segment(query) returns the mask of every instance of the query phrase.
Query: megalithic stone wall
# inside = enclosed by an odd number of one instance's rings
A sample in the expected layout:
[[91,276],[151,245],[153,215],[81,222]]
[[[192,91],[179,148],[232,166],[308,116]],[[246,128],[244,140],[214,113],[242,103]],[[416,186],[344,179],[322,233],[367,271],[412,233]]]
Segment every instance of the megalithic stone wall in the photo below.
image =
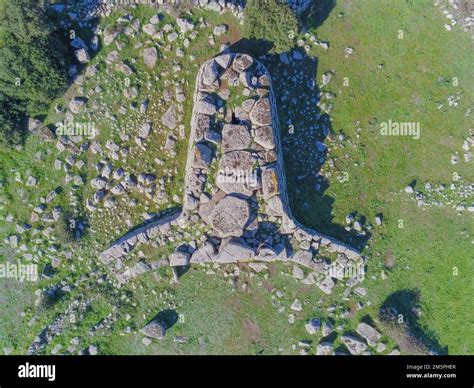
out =
[[[180,246],[169,259],[168,264],[172,266],[180,266],[192,263],[215,262],[225,263],[243,261],[292,261],[322,273],[328,274],[329,263],[319,258],[322,251],[338,253],[337,263],[342,267],[356,263],[363,264],[359,252],[351,246],[302,225],[292,215],[288,198],[277,108],[271,77],[264,65],[245,54],[223,53],[203,63],[198,73],[195,86],[186,169],[183,210],[132,231],[118,240],[101,255],[101,262],[122,271],[119,277],[122,282],[134,276],[129,269],[123,271],[121,258],[137,245],[146,242],[160,232],[167,233],[171,224],[184,228],[197,222],[206,225],[208,239],[199,246],[194,248]],[[146,271],[146,266],[142,265],[135,272]],[[273,230],[270,234],[265,230],[270,224]]]

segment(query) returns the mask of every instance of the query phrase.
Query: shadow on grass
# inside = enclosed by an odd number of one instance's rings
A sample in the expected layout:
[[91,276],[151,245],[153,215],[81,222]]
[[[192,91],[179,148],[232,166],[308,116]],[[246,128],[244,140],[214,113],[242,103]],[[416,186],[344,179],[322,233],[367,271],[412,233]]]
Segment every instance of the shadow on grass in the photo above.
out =
[[166,329],[168,329],[172,327],[178,320],[178,315],[176,311],[171,309],[167,309],[159,312],[153,320],[158,320],[162,323],[163,323]]
[[410,352],[433,353],[443,355],[448,355],[448,347],[441,344],[438,340],[436,334],[420,324],[419,319],[421,312],[419,305],[420,297],[420,290],[415,290],[405,289],[393,293],[388,296],[380,308],[380,317],[382,321],[388,329],[388,333],[397,341],[404,352]]
[[312,0],[312,3],[306,11],[300,16],[301,24],[303,25],[303,29],[313,29],[321,26],[330,14],[334,8],[336,4],[336,0]]

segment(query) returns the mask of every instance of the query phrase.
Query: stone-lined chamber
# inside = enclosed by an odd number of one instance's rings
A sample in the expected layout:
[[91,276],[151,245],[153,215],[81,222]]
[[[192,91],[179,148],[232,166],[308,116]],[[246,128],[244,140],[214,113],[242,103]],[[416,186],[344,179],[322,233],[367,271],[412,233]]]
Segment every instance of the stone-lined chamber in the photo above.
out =
[[[298,223],[292,216],[288,201],[277,109],[270,75],[264,65],[245,54],[224,53],[203,63],[197,76],[187,158],[183,209],[128,233],[101,254],[100,259],[113,270],[120,282],[124,282],[139,274],[163,265],[178,266],[208,262],[227,263],[245,261],[291,261],[326,275],[320,287],[329,294],[334,284],[332,278],[349,266],[363,266],[364,261],[357,250],[330,237],[317,232]],[[168,234],[171,227],[185,228],[194,222],[205,223],[208,229],[205,240],[199,246],[193,247],[182,245],[168,258],[154,264],[141,262],[131,268],[124,269],[122,258],[133,248],[154,238],[159,234]],[[338,257],[332,264],[320,258],[322,251],[335,253]],[[358,279],[354,276],[350,281],[355,284]],[[331,270],[335,265],[339,268],[339,272]]]

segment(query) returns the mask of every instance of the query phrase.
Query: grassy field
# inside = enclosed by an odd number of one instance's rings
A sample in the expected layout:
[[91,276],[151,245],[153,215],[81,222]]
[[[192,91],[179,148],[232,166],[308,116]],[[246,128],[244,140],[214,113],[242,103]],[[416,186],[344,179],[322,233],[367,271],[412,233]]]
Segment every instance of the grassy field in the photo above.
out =
[[[53,278],[19,286],[0,278],[0,347],[22,355],[44,326],[62,314],[72,300],[90,301],[89,307],[80,313],[48,347],[47,352],[60,343],[64,352],[73,338],[81,338],[76,352],[93,343],[105,354],[299,354],[299,340],[312,339],[311,354],[321,336],[309,336],[303,327],[309,318],[318,317],[332,321],[338,333],[351,332],[360,320],[369,317],[383,330],[388,353],[397,344],[405,354],[412,352],[391,327],[383,327],[378,314],[380,306],[394,306],[433,350],[453,354],[474,354],[474,321],[472,317],[474,285],[473,222],[472,213],[458,213],[451,205],[422,207],[403,188],[416,180],[415,190],[423,190],[425,183],[451,185],[454,173],[462,177],[461,183],[473,183],[473,166],[462,158],[462,145],[472,126],[474,99],[473,40],[457,27],[448,33],[443,26],[446,20],[430,1],[338,1],[322,25],[307,31],[330,44],[327,50],[315,46],[295,70],[281,65],[278,57],[270,54],[261,59],[272,72],[278,99],[291,204],[296,217],[309,226],[361,246],[368,257],[367,296],[343,300],[341,287],[328,298],[315,286],[304,285],[292,277],[292,266],[277,264],[258,274],[246,266],[192,267],[177,284],[172,283],[169,269],[146,275],[117,290],[109,282],[97,283],[94,273],[106,273],[97,262],[97,253],[129,228],[122,221],[128,217],[134,225],[142,220],[144,212],[160,211],[168,205],[138,206],[132,210],[125,206],[109,215],[90,218],[90,231],[80,243],[70,241],[65,233],[57,230],[57,247],[75,247],[74,260],[60,267]],[[16,221],[28,222],[32,205],[62,183],[62,174],[51,168],[57,155],[54,147],[31,136],[22,150],[0,149],[0,179],[2,183],[2,218],[11,213]],[[154,72],[144,69],[134,40],[124,37],[121,59],[131,61],[136,57],[134,84],[140,87],[140,98],[160,99],[166,84],[162,74],[178,62],[183,68],[187,97],[184,114],[187,134],[191,109],[191,93],[199,64],[219,51],[219,44],[210,47],[206,36],[216,24],[225,23],[231,28],[220,42],[236,43],[242,38],[241,27],[232,16],[198,11],[192,19],[204,18],[210,25],[191,45],[184,58],[176,58],[173,52],[163,53]],[[326,140],[329,160],[319,169],[328,179],[322,190],[315,190],[315,176],[298,177],[299,171],[310,174],[318,167],[312,159],[311,148],[318,136],[308,135],[321,110],[312,100],[320,89],[304,92],[294,87],[291,74],[301,70],[301,83],[315,79],[320,86],[322,74],[331,70],[334,75],[327,85],[321,86],[322,102],[333,106],[326,116],[331,132]],[[159,149],[167,137],[157,134],[147,152],[130,158],[131,170],[155,169],[158,176],[172,175],[167,186],[167,196],[181,195],[187,139],[179,140],[176,156],[158,169],[153,160],[163,156]],[[83,85],[86,90],[101,86],[101,101],[115,114],[125,102],[113,91],[124,88],[124,76],[111,77],[100,67],[96,83]],[[138,330],[161,310],[169,310],[175,322],[163,341],[144,346]],[[113,124],[103,116],[95,115],[103,142],[118,137],[118,129],[130,129],[144,118],[131,112]],[[377,214],[383,213],[383,225],[370,229],[370,239],[360,238],[342,228],[347,213],[356,212],[372,225]],[[379,135],[380,122],[420,122],[420,139]],[[59,284],[75,286],[51,307],[34,307],[34,290]],[[96,157],[87,153],[85,179],[93,178]],[[39,187],[29,189],[15,179],[22,181],[31,174],[39,178]],[[145,22],[154,14],[153,10],[140,7],[133,14]],[[14,233],[15,223],[0,222],[1,237]],[[75,212],[64,191],[56,200],[68,211]],[[113,48],[103,48],[91,64],[101,62]],[[93,329],[105,319],[113,319],[112,329]],[[289,309],[296,297],[304,304],[299,313]],[[159,121],[162,108],[153,111],[147,118]],[[13,252],[2,243],[3,258],[13,257]],[[460,164],[452,165],[449,161],[455,152],[461,156]],[[448,96],[460,98],[457,106],[448,107]],[[112,24],[121,14],[114,14],[100,24]],[[174,336],[189,336],[187,343],[175,343]],[[90,194],[87,188],[77,193],[81,202]],[[410,308],[421,307],[421,317],[415,319]],[[58,119],[52,107],[47,123],[54,123]],[[28,241],[49,253],[45,242]],[[294,135],[287,130],[289,119],[295,128]],[[46,252],[39,264],[43,267],[48,261]],[[471,206],[473,197],[459,201]],[[346,53],[347,46],[355,50],[350,56]],[[196,60],[191,62],[187,54],[195,54]],[[41,150],[41,161],[33,158]],[[293,139],[312,140],[303,144]],[[344,133],[344,142],[336,137]],[[356,308],[362,300],[364,308]]]
[[[337,95],[332,114],[334,131],[340,129],[357,144],[355,148],[334,151],[339,171],[347,171],[350,180],[342,184],[333,181],[326,194],[335,198],[333,211],[335,223],[343,223],[345,214],[355,210],[372,220],[379,211],[384,214],[385,222],[383,227],[374,232],[370,242],[369,272],[377,278],[369,276],[368,287],[374,306],[380,306],[388,295],[399,290],[419,290],[422,309],[420,324],[430,330],[451,354],[473,353],[474,343],[465,336],[474,329],[474,321],[470,313],[474,305],[471,297],[474,290],[473,220],[472,213],[459,214],[450,206],[439,208],[420,208],[402,189],[416,179],[418,190],[425,182],[450,185],[456,172],[467,183],[473,183],[473,165],[463,161],[453,166],[450,162],[450,155],[461,152],[461,145],[472,127],[474,69],[470,65],[474,59],[473,42],[467,34],[457,29],[448,33],[443,26],[443,18],[430,2],[363,1],[358,3],[341,1],[318,31],[318,36],[331,42],[329,51],[319,54],[319,74],[332,69],[336,75],[334,83],[327,86]],[[419,140],[399,137],[381,137],[370,123],[374,121],[385,122],[389,120],[421,123],[421,136]],[[380,272],[389,255],[396,262],[386,281],[380,281]],[[458,107],[449,107],[447,101],[449,95],[462,95]],[[345,58],[345,47],[354,47],[356,52],[349,58]],[[360,122],[360,137],[356,140],[356,122]],[[344,77],[349,78],[349,86],[342,85]],[[398,39],[398,30],[403,30],[403,39]],[[455,266],[459,271],[459,276],[452,276]],[[449,81],[458,78],[458,87]],[[399,229],[399,220],[403,220],[403,228]],[[376,66],[382,62],[382,70]],[[445,106],[437,110],[439,103]],[[345,16],[338,18],[340,11]]]

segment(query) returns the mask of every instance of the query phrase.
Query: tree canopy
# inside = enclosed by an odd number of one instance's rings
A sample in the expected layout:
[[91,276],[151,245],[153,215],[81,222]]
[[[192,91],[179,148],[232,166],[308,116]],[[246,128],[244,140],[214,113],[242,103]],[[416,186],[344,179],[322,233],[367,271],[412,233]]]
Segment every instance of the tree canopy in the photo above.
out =
[[54,25],[48,17],[43,6],[34,0],[4,1],[0,14],[0,128],[2,140],[17,141],[24,130],[25,117],[44,113],[54,98],[61,94],[67,88],[67,70],[68,54],[64,44]]
[[245,9],[245,24],[246,34],[251,38],[264,40],[272,43],[273,46],[271,51],[275,53],[281,53],[290,50],[293,46],[294,42],[294,38],[298,31],[298,21],[296,17],[289,7],[278,0],[248,0]]

